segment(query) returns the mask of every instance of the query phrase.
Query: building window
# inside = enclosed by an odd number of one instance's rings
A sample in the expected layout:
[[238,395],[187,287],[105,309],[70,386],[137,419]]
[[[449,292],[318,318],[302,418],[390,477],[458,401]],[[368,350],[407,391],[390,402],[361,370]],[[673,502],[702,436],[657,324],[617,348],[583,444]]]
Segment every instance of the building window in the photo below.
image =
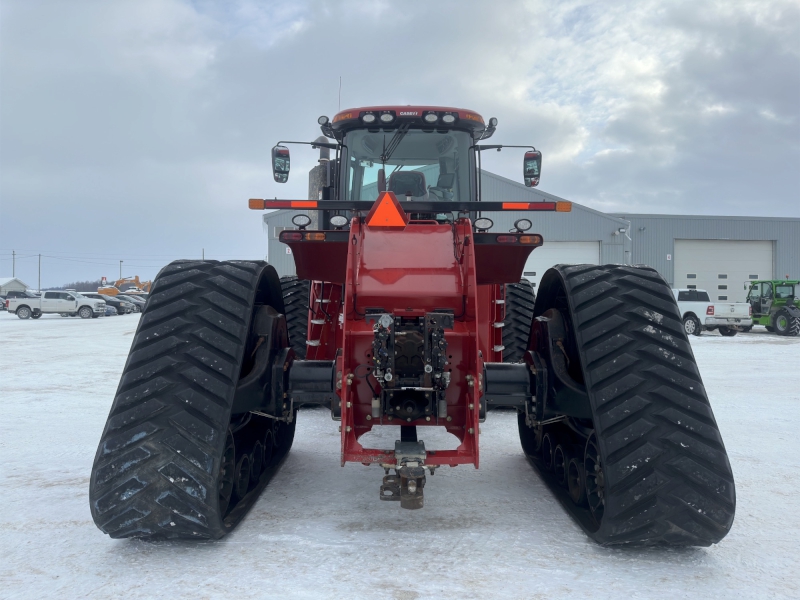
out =
[[688,279],[696,279],[697,277],[697,275],[695,274],[687,274],[686,277]]
[[686,288],[691,289],[697,289],[697,286],[693,284],[691,284],[686,286],[688,287]]
[[528,271],[530,272],[524,272],[523,275],[526,276],[536,276],[536,272]]
[[758,279],[758,275],[752,275],[752,274],[748,276],[750,280],[756,280]]
[[718,285],[718,290],[726,290],[728,289],[727,285]]
[[718,274],[718,279],[726,279],[728,278],[727,274]]
[[718,300],[724,301],[728,300],[728,296],[718,296]]

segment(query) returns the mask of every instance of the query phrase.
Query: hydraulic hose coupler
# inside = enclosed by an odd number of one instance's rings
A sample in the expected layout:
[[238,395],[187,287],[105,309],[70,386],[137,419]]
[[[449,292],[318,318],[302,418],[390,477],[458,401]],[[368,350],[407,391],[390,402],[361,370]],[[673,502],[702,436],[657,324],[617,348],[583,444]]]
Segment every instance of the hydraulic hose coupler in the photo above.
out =
[[372,411],[371,415],[373,419],[379,419],[381,416],[381,403],[380,398],[376,397],[372,397]]

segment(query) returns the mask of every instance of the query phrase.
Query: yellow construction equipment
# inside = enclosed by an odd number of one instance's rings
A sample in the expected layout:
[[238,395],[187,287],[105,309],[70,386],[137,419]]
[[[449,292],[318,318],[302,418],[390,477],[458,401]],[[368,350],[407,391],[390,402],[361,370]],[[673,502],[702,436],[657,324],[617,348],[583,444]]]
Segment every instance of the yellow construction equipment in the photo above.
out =
[[98,289],[98,293],[111,296],[115,296],[122,292],[119,288],[123,285],[130,284],[135,287],[124,291],[125,294],[134,294],[149,293],[153,281],[141,282],[138,276],[117,279],[113,284],[108,284],[106,279],[102,278],[101,285]]

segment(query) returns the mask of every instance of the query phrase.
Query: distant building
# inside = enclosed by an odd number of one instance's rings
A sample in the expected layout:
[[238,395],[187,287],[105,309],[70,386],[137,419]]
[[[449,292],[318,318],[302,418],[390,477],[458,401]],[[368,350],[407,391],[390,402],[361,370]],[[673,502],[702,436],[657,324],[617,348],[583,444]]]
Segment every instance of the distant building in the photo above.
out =
[[7,277],[5,278],[0,278],[0,295],[5,296],[8,292],[13,291],[26,291],[30,287],[19,279],[14,277]]
[[[532,232],[543,234],[544,245],[532,252],[524,270],[524,276],[537,285],[546,270],[556,264],[647,264],[657,269],[672,287],[706,289],[713,301],[744,301],[745,283],[753,279],[800,279],[800,218],[784,218],[627,214],[607,214],[573,203],[572,213],[480,213],[494,221],[493,232],[504,233],[513,228],[514,221],[524,216],[533,221]],[[278,235],[284,228],[293,228],[291,217],[299,211],[279,210],[264,215],[264,227],[268,235],[268,259],[281,276],[295,274],[294,261],[287,246],[279,242]],[[563,199],[485,171],[482,175],[482,200],[487,201],[555,201]]]

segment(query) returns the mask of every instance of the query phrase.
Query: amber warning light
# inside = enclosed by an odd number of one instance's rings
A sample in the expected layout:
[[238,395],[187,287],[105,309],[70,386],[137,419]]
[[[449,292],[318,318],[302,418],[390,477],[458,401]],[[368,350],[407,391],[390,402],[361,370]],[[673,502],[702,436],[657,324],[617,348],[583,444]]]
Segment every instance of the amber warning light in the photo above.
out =
[[407,215],[398,201],[394,193],[386,191],[382,193],[378,198],[368,213],[365,221],[368,226],[372,228],[405,228],[409,220]]

